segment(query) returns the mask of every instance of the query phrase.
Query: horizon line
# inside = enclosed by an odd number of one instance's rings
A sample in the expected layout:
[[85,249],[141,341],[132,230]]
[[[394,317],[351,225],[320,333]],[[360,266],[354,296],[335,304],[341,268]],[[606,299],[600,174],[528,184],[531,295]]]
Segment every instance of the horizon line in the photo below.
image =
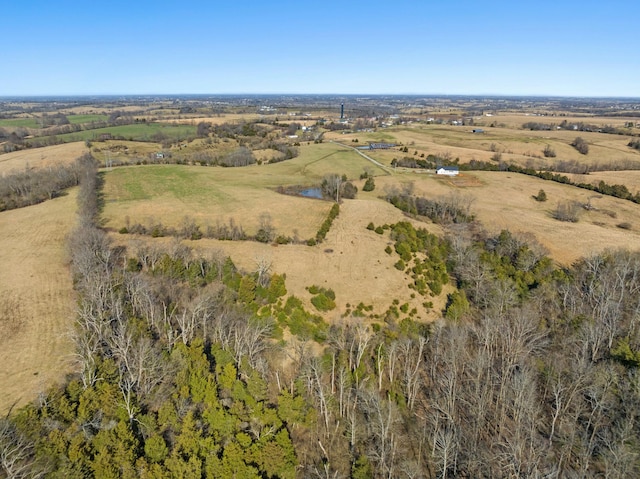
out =
[[640,100],[640,96],[614,95],[571,95],[549,94],[520,94],[482,93],[370,93],[366,92],[354,93],[322,93],[266,92],[262,93],[248,92],[236,92],[234,93],[83,93],[77,94],[73,93],[63,94],[22,94],[0,95],[0,100],[13,99],[42,99],[71,98],[122,97],[172,97],[176,98],[185,97],[232,97],[251,96],[255,97],[284,96],[307,96],[346,97],[369,96],[402,97],[468,97],[475,98],[479,97],[500,98],[534,98],[557,99],[601,99],[624,100]]

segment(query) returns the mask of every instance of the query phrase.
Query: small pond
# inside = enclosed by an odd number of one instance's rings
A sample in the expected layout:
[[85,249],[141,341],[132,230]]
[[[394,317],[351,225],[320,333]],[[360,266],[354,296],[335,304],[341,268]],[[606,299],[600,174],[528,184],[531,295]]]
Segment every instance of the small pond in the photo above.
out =
[[302,196],[310,198],[322,199],[323,198],[322,193],[320,188],[306,188],[308,189],[301,190],[299,194]]

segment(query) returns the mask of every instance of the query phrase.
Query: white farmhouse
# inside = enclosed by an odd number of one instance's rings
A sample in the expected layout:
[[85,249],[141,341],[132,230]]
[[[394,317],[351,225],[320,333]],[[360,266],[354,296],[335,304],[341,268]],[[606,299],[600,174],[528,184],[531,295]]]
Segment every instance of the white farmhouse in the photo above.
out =
[[457,176],[459,173],[459,169],[456,167],[440,167],[436,170],[436,174],[438,175]]

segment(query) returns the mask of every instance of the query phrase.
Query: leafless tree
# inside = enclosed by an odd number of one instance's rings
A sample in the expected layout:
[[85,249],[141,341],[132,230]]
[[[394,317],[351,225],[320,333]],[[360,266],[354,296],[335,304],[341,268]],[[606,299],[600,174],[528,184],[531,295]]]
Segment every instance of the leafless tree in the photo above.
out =
[[0,473],[9,479],[33,479],[44,477],[47,472],[47,470],[35,461],[33,444],[28,441],[15,427],[8,419],[0,418]]

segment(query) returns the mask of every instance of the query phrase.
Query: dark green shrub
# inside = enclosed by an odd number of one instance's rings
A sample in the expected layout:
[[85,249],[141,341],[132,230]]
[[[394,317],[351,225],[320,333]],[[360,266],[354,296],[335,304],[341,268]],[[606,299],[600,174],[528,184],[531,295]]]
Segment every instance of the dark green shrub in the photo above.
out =
[[328,311],[333,310],[336,306],[335,302],[326,295],[324,293],[320,293],[315,296],[311,299],[311,302],[318,311],[324,312]]
[[542,202],[547,201],[547,197],[546,192],[542,189],[540,189],[537,196],[533,196],[533,198],[537,201]]
[[363,187],[363,191],[373,191],[375,188],[375,182],[373,177],[368,177]]

